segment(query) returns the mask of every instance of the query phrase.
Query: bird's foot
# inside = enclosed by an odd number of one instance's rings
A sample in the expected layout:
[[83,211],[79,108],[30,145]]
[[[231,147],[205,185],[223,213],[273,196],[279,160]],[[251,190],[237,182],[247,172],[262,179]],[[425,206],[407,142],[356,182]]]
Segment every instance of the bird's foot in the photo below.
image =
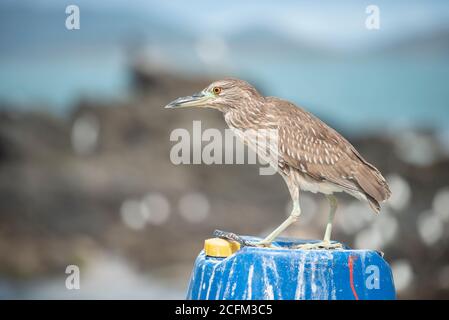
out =
[[322,242],[312,243],[308,243],[296,245],[292,247],[292,249],[313,250],[343,250],[344,248],[342,244],[337,242],[321,241]]
[[217,230],[215,230],[213,234],[215,236],[223,239],[235,241],[239,243],[243,246],[254,247],[261,247],[265,248],[272,247],[272,243],[271,242],[263,241],[265,240],[255,242],[251,242],[244,239],[238,235],[234,233],[225,231]]

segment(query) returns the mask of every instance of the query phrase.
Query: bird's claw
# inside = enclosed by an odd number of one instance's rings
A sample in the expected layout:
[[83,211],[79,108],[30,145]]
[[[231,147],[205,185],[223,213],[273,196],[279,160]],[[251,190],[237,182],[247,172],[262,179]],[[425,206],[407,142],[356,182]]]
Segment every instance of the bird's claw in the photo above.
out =
[[267,247],[271,247],[271,243],[266,242],[262,241],[254,242],[250,242],[244,239],[238,235],[234,233],[220,230],[215,230],[213,234],[216,237],[222,238],[223,239],[235,241],[239,243],[243,246],[252,247],[262,247],[266,248]]
[[228,240],[236,241],[237,242],[241,244],[239,245],[246,246],[251,246],[253,245],[238,235],[234,233],[220,230],[215,230],[213,233],[214,236],[220,238]]
[[296,245],[291,247],[292,249],[313,250],[343,250],[344,248],[342,244],[337,242],[333,242],[323,241],[322,242],[312,243],[308,243]]

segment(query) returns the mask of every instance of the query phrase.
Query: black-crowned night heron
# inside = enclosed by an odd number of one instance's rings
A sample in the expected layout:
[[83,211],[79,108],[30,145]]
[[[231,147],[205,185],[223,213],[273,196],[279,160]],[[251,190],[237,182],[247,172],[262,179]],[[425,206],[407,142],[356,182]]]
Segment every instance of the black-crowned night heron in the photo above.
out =
[[331,242],[332,223],[337,206],[337,200],[333,194],[342,191],[367,202],[377,214],[380,210],[380,203],[388,199],[391,193],[385,180],[379,171],[371,164],[367,162],[349,142],[334,130],[310,113],[288,101],[273,97],[264,97],[253,87],[246,82],[238,79],[224,79],[211,84],[201,92],[188,97],[179,98],[166,106],[166,108],[197,107],[205,107],[217,109],[223,113],[226,122],[246,144],[255,137],[246,136],[245,132],[257,133],[263,130],[276,130],[278,138],[276,145],[276,163],[269,162],[283,177],[289,189],[293,202],[293,208],[291,214],[284,222],[257,245],[269,246],[274,239],[300,216],[299,190],[323,193],[329,201],[330,211],[323,241],[319,243],[303,245],[302,248],[341,248],[340,244]]

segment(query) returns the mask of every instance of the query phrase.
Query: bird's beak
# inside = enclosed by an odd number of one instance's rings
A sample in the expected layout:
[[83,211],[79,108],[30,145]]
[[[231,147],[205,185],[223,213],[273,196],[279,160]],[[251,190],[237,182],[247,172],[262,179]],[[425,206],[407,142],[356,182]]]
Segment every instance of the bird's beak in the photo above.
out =
[[214,97],[211,93],[204,91],[202,91],[202,92],[191,95],[193,96],[182,97],[175,100],[166,105],[165,108],[173,108],[194,107],[198,107],[207,105],[210,100],[210,99]]

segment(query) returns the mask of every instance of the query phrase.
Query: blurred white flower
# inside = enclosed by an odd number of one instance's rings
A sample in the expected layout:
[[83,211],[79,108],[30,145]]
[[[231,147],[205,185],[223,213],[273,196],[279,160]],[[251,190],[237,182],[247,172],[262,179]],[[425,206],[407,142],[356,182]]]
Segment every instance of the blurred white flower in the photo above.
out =
[[143,205],[147,208],[149,212],[149,216],[147,220],[148,223],[156,225],[160,225],[164,223],[168,220],[170,213],[170,204],[166,197],[159,193],[149,193],[144,197],[142,201]]
[[77,118],[74,123],[72,128],[71,137],[72,145],[75,152],[79,154],[84,155],[91,154],[96,149],[98,141],[99,131],[99,124],[97,118],[92,114],[84,114]]
[[136,200],[127,200],[123,202],[121,207],[120,212],[122,219],[125,224],[132,229],[139,230],[143,229],[150,214],[148,208],[141,203],[143,202]]
[[398,224],[397,219],[388,212],[389,211],[384,210],[380,215],[375,217],[373,226],[372,227],[378,230],[381,235],[381,247],[385,247],[388,244],[395,239],[398,231]]
[[433,211],[427,211],[420,214],[417,220],[417,226],[418,232],[423,242],[427,245],[431,245],[435,244],[439,240],[440,240],[443,235],[444,230],[442,221],[440,220],[438,216],[433,213]]
[[375,216],[371,225],[366,229],[361,231],[356,235],[355,239],[355,243],[358,249],[359,248],[382,249],[394,240],[397,234],[398,230],[398,223],[397,219],[393,216],[386,209],[379,215]]
[[185,195],[180,199],[179,206],[179,211],[182,217],[188,221],[194,223],[198,223],[206,219],[209,214],[210,207],[209,202],[206,196],[201,193],[198,192],[194,193],[190,193]]
[[408,182],[402,177],[397,174],[392,174],[386,178],[389,184],[392,194],[390,198],[387,203],[392,209],[399,211],[406,209],[410,202],[412,195],[411,188]]
[[433,209],[435,213],[438,217],[444,221],[448,221],[449,219],[449,187],[447,187],[440,189],[435,195],[433,201]]
[[380,249],[382,245],[382,235],[380,231],[376,228],[368,228],[357,233],[357,234],[354,241],[355,243],[356,248],[363,249]]
[[366,226],[368,222],[372,221],[374,217],[372,212],[367,204],[359,201],[353,201],[345,207],[338,210],[337,211],[336,215],[342,215],[341,219],[336,220],[339,222],[339,226],[346,234],[351,235],[357,232]]
[[395,287],[398,292],[403,291],[409,287],[413,280],[414,276],[413,268],[408,260],[402,259],[401,260],[397,260],[391,263],[391,267],[393,274]]
[[405,131],[402,133],[397,135],[395,142],[395,150],[398,157],[404,162],[419,166],[426,166],[430,165],[436,161],[438,157],[438,150],[432,137],[421,133],[410,131]]

